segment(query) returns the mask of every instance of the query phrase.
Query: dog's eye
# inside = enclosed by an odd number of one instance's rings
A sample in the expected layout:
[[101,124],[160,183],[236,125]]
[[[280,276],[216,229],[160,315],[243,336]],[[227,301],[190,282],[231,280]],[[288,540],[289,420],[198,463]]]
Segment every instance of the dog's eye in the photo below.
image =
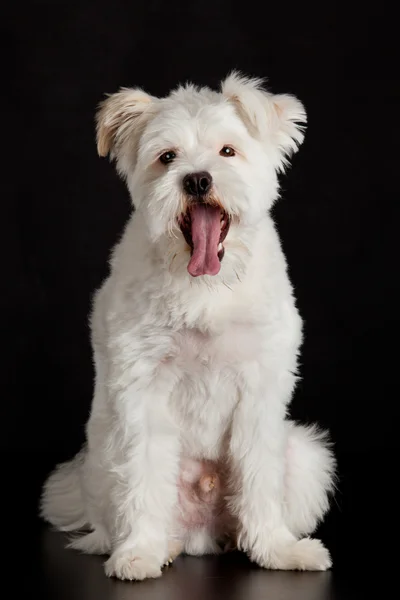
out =
[[224,146],[220,151],[220,155],[226,157],[231,157],[235,156],[235,152],[233,148],[229,146]]
[[159,159],[161,163],[165,164],[165,165],[172,162],[176,157],[176,153],[173,151],[167,151],[162,154]]

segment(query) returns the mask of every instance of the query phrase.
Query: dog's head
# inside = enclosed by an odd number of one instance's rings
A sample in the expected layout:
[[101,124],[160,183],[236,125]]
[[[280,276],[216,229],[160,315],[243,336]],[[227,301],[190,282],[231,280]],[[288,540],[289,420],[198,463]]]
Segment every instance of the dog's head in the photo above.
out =
[[274,95],[264,90],[261,81],[244,78],[234,73],[222,83],[220,93],[204,88],[198,89],[191,85],[180,87],[165,98],[155,98],[138,89],[124,89],[110,96],[101,104],[97,116],[97,134],[98,152],[102,156],[109,154],[116,162],[119,173],[125,178],[136,209],[142,212],[153,242],[168,238],[175,257],[179,253],[184,256],[189,273],[194,276],[215,275],[220,271],[221,261],[242,244],[241,232],[251,230],[270,207],[278,195],[277,173],[284,168],[290,156],[302,141],[306,115],[303,106],[295,97],[287,95]]

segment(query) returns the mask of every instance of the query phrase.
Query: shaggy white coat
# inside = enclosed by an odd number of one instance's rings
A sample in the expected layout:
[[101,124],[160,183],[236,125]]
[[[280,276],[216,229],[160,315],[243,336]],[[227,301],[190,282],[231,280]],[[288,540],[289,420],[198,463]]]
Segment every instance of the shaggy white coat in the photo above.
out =
[[[98,154],[111,155],[127,184],[136,209],[111,257],[111,274],[95,295],[91,324],[96,377],[92,409],[87,428],[87,444],[74,460],[59,466],[45,483],[41,508],[44,518],[62,531],[90,530],[73,541],[72,546],[89,553],[109,553],[105,573],[132,580],[159,576],[170,551],[168,544],[177,497],[177,479],[181,459],[224,461],[229,467],[230,491],[225,503],[238,524],[237,543],[254,561],[265,568],[325,570],[331,566],[329,553],[319,540],[308,537],[328,509],[329,492],[333,489],[334,458],[323,434],[288,421],[286,415],[296,382],[297,359],[302,339],[302,322],[295,305],[284,256],[269,210],[278,196],[278,174],[302,141],[306,116],[303,105],[291,95],[274,95],[265,91],[261,82],[232,74],[222,83],[220,92],[188,85],[178,88],[165,98],[155,98],[138,89],[124,89],[103,101],[98,113]],[[192,278],[186,270],[191,253],[176,222],[187,201],[181,185],[184,175],[207,170],[213,177],[213,193],[232,219],[219,275]],[[206,532],[196,532],[186,543],[185,551],[199,555],[214,547]],[[158,160],[162,152],[174,150],[177,158],[167,166]],[[228,158],[220,155],[220,149],[228,144],[237,154]]]

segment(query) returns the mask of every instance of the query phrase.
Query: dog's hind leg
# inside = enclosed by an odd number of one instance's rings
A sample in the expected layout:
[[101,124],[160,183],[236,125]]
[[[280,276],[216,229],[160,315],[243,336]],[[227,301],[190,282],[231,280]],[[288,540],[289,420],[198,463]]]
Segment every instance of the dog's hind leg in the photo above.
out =
[[103,527],[99,526],[92,531],[83,535],[72,537],[68,547],[86,554],[97,554],[101,555],[109,553],[111,548],[110,542],[107,533]]
[[45,482],[40,504],[40,514],[45,520],[61,531],[72,531],[84,528],[88,526],[88,521],[85,514],[80,482],[80,472],[84,460],[85,452],[85,448],[77,454],[73,460],[58,465]]

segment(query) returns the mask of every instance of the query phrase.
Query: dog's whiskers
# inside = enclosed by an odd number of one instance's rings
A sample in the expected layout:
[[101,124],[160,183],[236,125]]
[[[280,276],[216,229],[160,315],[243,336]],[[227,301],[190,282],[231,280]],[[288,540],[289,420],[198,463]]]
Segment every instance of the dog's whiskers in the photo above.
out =
[[229,289],[231,291],[233,291],[233,289],[226,283],[224,279],[222,279],[222,281],[223,285]]
[[175,239],[178,239],[177,231],[177,227],[175,222],[173,221],[169,221],[168,224],[168,236]]
[[169,270],[172,274],[172,270],[173,264],[177,256],[177,252],[175,252],[170,262],[169,266]]
[[235,274],[239,282],[242,283],[238,273],[236,269],[234,269]]

